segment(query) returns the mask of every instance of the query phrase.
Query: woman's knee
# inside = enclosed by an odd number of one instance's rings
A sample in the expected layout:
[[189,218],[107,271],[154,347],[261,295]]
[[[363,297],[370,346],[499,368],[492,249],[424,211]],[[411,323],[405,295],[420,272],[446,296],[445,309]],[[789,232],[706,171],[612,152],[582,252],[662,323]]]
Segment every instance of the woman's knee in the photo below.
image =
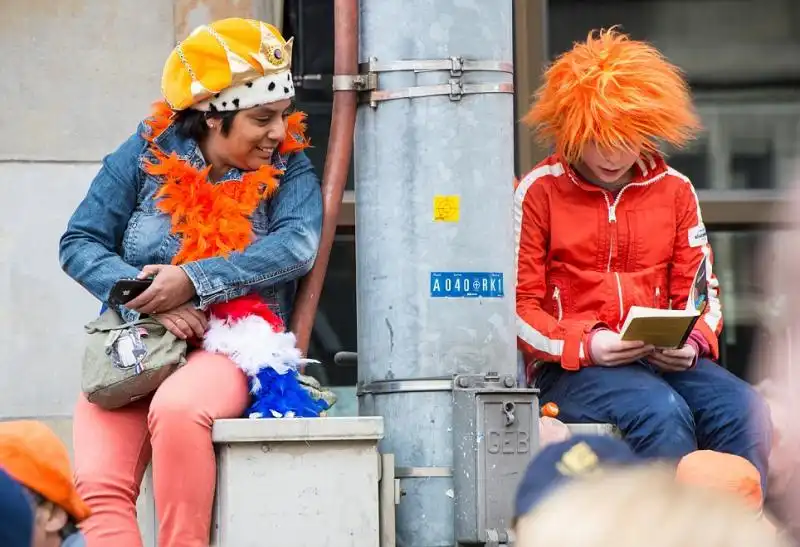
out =
[[95,513],[114,508],[122,511],[133,510],[140,492],[140,487],[132,473],[130,476],[117,472],[107,467],[96,466],[88,469],[84,468],[75,471],[75,484],[78,493]]
[[246,407],[249,400],[248,384],[245,376],[228,357],[201,351],[191,353],[188,362],[165,381],[155,393],[150,404],[148,416],[148,424],[152,433],[154,427],[174,426],[179,427],[195,424],[210,428],[214,419],[239,417]]
[[150,458],[150,443],[145,421],[146,401],[136,402],[120,410],[110,411],[101,409],[81,397],[75,409],[73,421],[73,459],[75,483],[79,493],[93,509],[109,505],[126,508],[133,507],[139,494],[141,478]]
[[151,401],[148,414],[148,423],[151,433],[157,428],[174,428],[178,431],[186,426],[197,425],[211,427],[213,420],[202,408],[197,399],[192,393],[172,389],[174,390],[157,390]]

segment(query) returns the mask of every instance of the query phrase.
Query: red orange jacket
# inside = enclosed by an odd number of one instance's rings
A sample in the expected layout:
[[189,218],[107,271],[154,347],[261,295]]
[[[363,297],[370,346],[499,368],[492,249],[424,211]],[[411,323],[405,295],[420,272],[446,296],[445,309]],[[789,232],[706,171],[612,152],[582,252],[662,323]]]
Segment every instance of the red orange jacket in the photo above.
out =
[[688,178],[668,166],[661,157],[644,157],[636,163],[637,174],[631,183],[615,194],[585,181],[566,163],[557,156],[550,156],[517,183],[515,194],[515,225],[517,268],[517,320],[518,346],[528,362],[539,361],[559,362],[568,371],[592,364],[587,343],[590,333],[600,326],[619,330],[631,305],[676,309],[685,307],[694,277],[703,260],[707,260],[709,299],[705,312],[697,323],[693,337],[701,337],[711,359],[718,359],[718,339],[722,326],[718,281],[711,268],[713,259],[696,194]]

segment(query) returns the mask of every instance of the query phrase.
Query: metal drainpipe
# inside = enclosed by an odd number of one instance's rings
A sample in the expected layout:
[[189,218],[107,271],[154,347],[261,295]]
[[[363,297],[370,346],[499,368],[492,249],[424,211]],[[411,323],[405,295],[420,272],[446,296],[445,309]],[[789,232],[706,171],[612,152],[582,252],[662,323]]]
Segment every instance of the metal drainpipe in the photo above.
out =
[[[323,223],[317,258],[311,271],[301,280],[290,322],[290,330],[296,334],[298,346],[303,352],[307,352],[337,226],[338,218],[352,153],[357,101],[357,92],[353,90],[335,90],[333,99],[332,118],[328,146],[322,181],[323,207]],[[335,46],[334,75],[350,75],[358,73],[358,0],[334,0],[335,20],[334,40]]]

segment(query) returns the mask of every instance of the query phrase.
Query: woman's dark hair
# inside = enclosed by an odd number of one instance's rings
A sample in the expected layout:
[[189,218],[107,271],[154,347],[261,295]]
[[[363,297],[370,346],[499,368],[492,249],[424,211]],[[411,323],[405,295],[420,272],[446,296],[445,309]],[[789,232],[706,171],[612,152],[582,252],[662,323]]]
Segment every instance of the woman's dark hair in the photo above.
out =
[[227,111],[223,112],[213,111],[205,112],[193,109],[185,109],[177,113],[174,123],[177,131],[179,135],[185,138],[190,138],[199,143],[204,141],[208,134],[210,129],[207,124],[207,120],[212,119],[219,119],[221,122],[221,129],[222,135],[227,136],[229,133],[234,119],[239,111]]

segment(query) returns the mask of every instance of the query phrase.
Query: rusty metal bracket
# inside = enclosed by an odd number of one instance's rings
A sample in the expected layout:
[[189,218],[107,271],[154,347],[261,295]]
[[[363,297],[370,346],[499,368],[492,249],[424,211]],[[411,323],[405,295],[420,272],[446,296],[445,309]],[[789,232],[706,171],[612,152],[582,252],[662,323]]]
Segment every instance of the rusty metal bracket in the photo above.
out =
[[359,63],[359,73],[412,72],[417,73],[439,71],[449,71],[452,77],[459,77],[465,72],[500,72],[513,74],[513,63],[505,61],[485,60],[473,60],[455,56],[445,59],[417,60],[402,60],[381,62],[374,58],[365,63]]
[[371,91],[377,89],[377,74],[366,73],[368,74],[348,75],[337,75],[333,76],[333,91],[356,91],[360,92]]
[[[514,94],[513,81],[497,83],[465,83],[462,76],[467,72],[486,72],[503,73],[513,77],[513,63],[505,61],[485,60],[474,60],[455,56],[446,59],[379,61],[375,58],[359,65],[360,75],[341,75],[333,77],[333,91],[356,91],[360,93],[359,102],[368,103],[373,109],[381,102],[402,99],[413,99],[436,96],[446,96],[453,102],[459,101],[467,95],[497,93]],[[379,89],[379,73],[411,72],[415,73],[434,72],[449,72],[450,77],[448,83],[444,84],[408,87],[404,89],[386,90]]]

